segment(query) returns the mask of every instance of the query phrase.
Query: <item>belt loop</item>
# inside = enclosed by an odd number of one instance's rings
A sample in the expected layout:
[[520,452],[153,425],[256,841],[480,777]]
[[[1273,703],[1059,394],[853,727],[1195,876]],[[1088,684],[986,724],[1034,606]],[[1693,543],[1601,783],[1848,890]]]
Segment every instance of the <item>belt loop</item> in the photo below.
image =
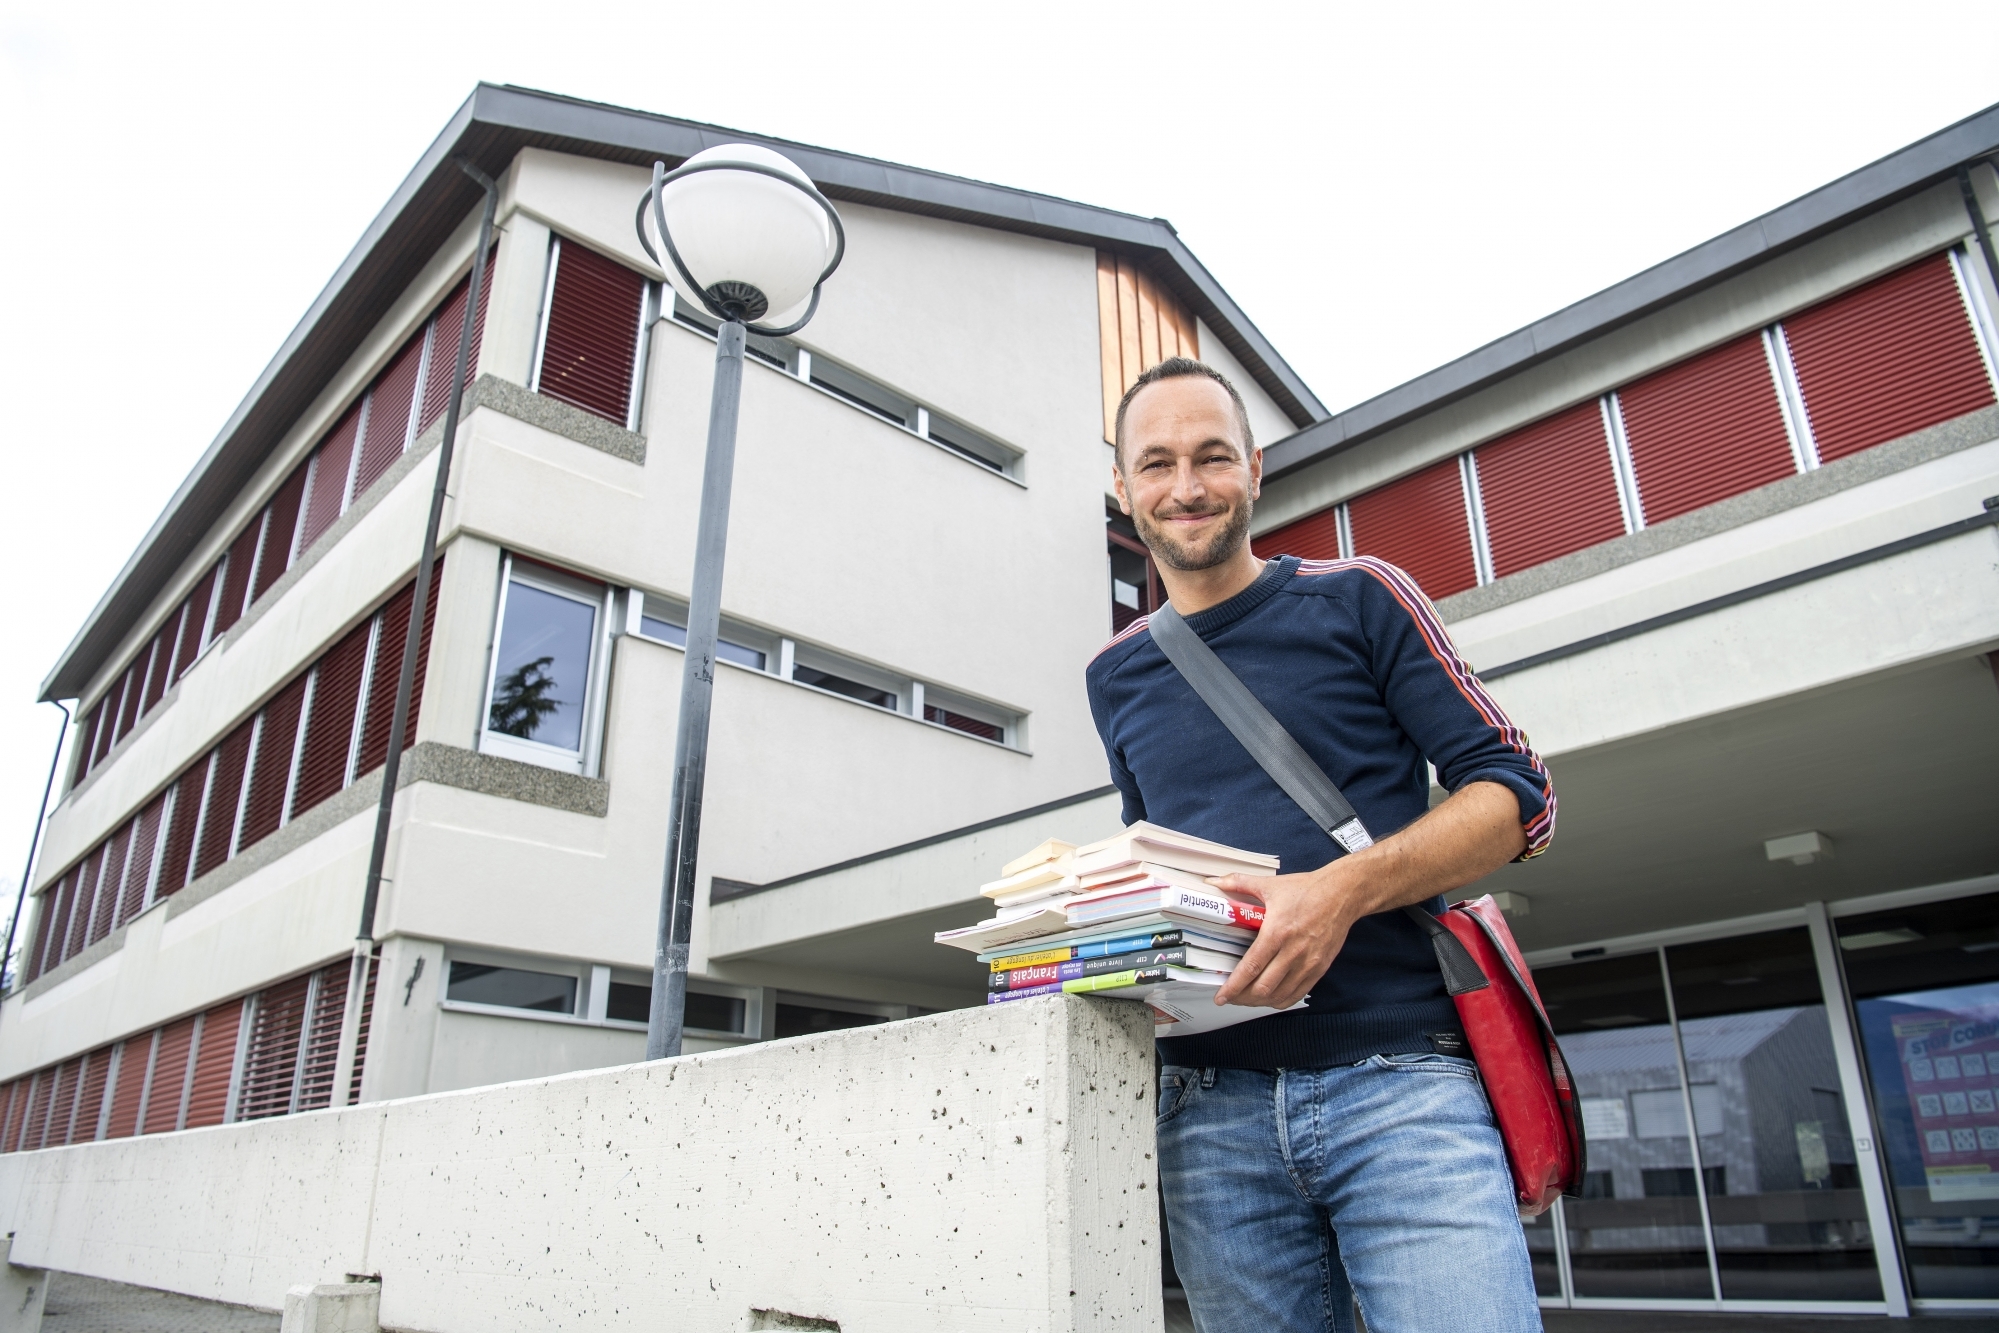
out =
[[1216,1081],[1218,1070],[1212,1066],[1203,1068],[1201,1072],[1201,1087],[1205,1090],[1213,1089]]

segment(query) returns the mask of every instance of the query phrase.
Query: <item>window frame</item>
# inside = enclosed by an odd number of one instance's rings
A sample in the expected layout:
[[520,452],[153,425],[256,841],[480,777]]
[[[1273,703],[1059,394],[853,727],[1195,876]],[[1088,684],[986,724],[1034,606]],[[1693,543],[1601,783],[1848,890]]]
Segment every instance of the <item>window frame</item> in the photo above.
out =
[[[478,722],[478,751],[588,777],[597,777],[601,763],[610,641],[613,634],[614,589],[611,585],[506,552],[502,559],[488,654],[488,671]],[[512,585],[517,580],[534,589],[593,607],[594,615],[584,693],[579,749],[574,750],[494,731],[489,727],[500,650]]]

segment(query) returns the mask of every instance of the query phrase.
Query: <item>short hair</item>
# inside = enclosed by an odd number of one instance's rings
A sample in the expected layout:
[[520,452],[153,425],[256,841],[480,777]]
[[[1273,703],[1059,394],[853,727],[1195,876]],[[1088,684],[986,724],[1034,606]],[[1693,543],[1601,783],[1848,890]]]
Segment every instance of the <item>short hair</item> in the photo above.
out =
[[1222,387],[1232,401],[1247,451],[1253,452],[1256,447],[1244,400],[1230,380],[1216,369],[1201,361],[1182,356],[1175,356],[1166,359],[1142,372],[1120,400],[1115,416],[1114,439],[1114,461],[1121,469],[1126,416],[1129,405],[1141,390],[1155,383],[1169,379],[1195,376],[1206,377]]

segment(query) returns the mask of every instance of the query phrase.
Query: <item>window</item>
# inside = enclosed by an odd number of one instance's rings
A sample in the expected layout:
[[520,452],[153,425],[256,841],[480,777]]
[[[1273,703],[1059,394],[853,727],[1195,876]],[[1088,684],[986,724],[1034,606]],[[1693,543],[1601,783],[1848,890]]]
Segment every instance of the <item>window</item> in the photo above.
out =
[[1110,615],[1112,636],[1121,633],[1141,616],[1148,615],[1164,603],[1165,598],[1149,551],[1140,540],[1131,521],[1118,513],[1107,518],[1107,534],[1111,599]]
[[898,707],[898,697],[895,692],[853,680],[815,667],[800,664],[795,666],[793,680],[893,711]]
[[601,706],[599,680],[608,615],[608,591],[604,586],[510,555],[506,561],[489,683],[482,748],[488,752],[579,773],[593,767]]
[[[749,356],[877,418],[909,432],[987,470],[1018,480],[1021,452],[878,381],[860,371],[805,348],[787,338],[776,338],[750,333],[745,346]],[[719,322],[676,298],[672,311],[676,322],[714,336]]]
[[[686,611],[657,597],[647,598],[645,594],[634,592],[632,596],[637,609],[637,633],[684,649],[686,644]],[[734,640],[752,637],[733,627],[724,626],[723,637],[718,637],[716,653],[718,660],[728,661],[759,671],[767,670],[770,657],[768,651]]]
[[576,1013],[579,982],[577,977],[453,959],[445,998],[454,1002],[564,1014]]
[[535,367],[529,388],[631,429],[638,427],[646,327],[656,303],[655,286],[642,275],[582,245],[556,237],[551,240],[546,291]]
[[892,1006],[834,1000],[785,994],[781,996],[776,1006],[774,1037],[784,1038],[879,1024],[896,1016]]

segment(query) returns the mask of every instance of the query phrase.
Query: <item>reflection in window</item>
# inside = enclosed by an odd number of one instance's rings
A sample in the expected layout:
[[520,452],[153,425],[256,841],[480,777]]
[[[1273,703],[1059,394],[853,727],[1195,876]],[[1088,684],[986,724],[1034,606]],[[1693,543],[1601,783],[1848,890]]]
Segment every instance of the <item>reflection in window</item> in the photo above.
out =
[[487,728],[493,732],[572,751],[581,749],[597,608],[588,602],[527,582],[516,574],[507,588],[503,622],[496,653]]
[[455,960],[450,965],[447,1000],[553,1013],[571,1014],[575,1012],[578,981],[577,977]]
[[827,1007],[781,1003],[776,1006],[775,1036],[782,1038],[877,1024],[888,1021],[884,1016]]
[[893,711],[897,709],[899,700],[895,692],[882,689],[801,664],[794,667],[793,680]]
[[[685,995],[683,1025],[686,1029],[741,1034],[747,1032],[747,1003],[742,997],[688,990]],[[644,1023],[649,1021],[652,989],[649,984],[610,982],[606,1017],[611,1020]]]
[[[761,671],[766,669],[767,654],[759,650],[717,638],[716,655],[719,660],[729,661]],[[686,631],[683,626],[645,614],[641,619],[641,634],[685,649]]]
[[1842,919],[1836,925],[1855,1008],[1914,1296],[1935,1299],[1992,1299],[1999,1296],[1999,896],[1985,896]]

